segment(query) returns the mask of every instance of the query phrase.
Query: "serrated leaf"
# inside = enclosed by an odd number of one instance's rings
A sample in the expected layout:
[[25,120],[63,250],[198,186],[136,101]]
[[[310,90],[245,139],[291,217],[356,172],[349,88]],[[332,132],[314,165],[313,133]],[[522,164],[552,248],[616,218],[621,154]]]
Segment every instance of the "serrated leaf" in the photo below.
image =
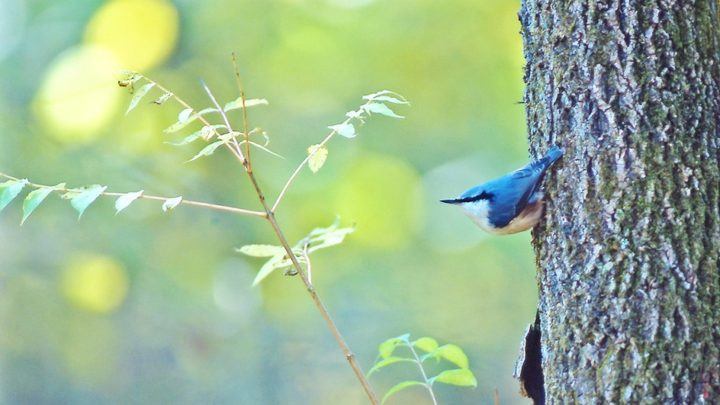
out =
[[440,347],[433,352],[429,354],[430,356],[444,359],[456,365],[461,368],[466,369],[469,367],[469,362],[467,357],[463,350],[459,346],[452,344],[447,344]]
[[93,185],[78,192],[74,196],[70,197],[72,206],[79,214],[78,219],[80,219],[87,208],[106,190],[106,186],[97,185]]
[[422,350],[429,353],[434,352],[438,348],[438,344],[436,340],[430,337],[422,337],[412,342],[413,346]]
[[[242,102],[242,97],[238,97],[237,99],[232,101],[225,104],[223,110],[227,112],[232,110],[241,109],[243,105]],[[268,101],[265,99],[245,99],[245,106],[246,108],[258,105],[269,105]]]
[[163,213],[164,212],[168,212],[166,211],[171,210],[178,206],[181,202],[183,197],[181,196],[178,197],[166,199],[162,206]]
[[186,108],[181,111],[178,115],[178,122],[185,123],[190,117],[194,109],[190,108]]
[[141,197],[144,191],[140,190],[141,191],[127,193],[117,198],[115,203],[116,215],[129,206],[133,202],[137,199]]
[[381,403],[383,404],[393,395],[407,388],[414,386],[424,386],[425,384],[421,382],[417,381],[403,381],[390,388],[387,393],[383,397]]
[[246,245],[236,250],[239,252],[249,256],[258,257],[271,257],[280,255],[284,255],[286,253],[284,248],[280,246],[261,244],[254,244],[252,245]]
[[174,146],[181,146],[189,144],[200,138],[207,139],[214,133],[214,126],[205,126],[197,131],[189,135],[181,140],[177,142],[165,142]]
[[328,151],[326,147],[319,145],[312,145],[307,149],[309,156],[308,165],[310,169],[313,173],[317,173],[324,164],[326,160],[328,155]]
[[408,343],[409,334],[405,334],[400,336],[388,339],[380,344],[378,348],[379,355],[383,358],[387,358],[391,356],[397,346],[403,343]]
[[355,129],[354,125],[350,123],[342,123],[338,124],[327,127],[340,135],[347,138],[353,138],[357,135]]
[[66,183],[62,183],[52,187],[44,187],[37,189],[33,191],[28,194],[23,202],[23,217],[21,221],[21,226],[34,211],[44,200],[49,194],[59,188],[64,188]]
[[213,154],[217,148],[225,143],[225,141],[221,140],[220,140],[207,145],[191,159],[186,162],[190,162],[193,161],[201,157],[208,156]]
[[370,113],[376,113],[390,117],[403,119],[404,117],[397,114],[384,104],[382,103],[373,103],[366,104],[363,108]]
[[415,360],[407,358],[400,357],[396,357],[392,356],[394,357],[389,357],[379,361],[368,371],[367,376],[368,378],[374,373],[379,370],[389,365],[394,364],[400,362],[415,362]]
[[147,83],[142,86],[137,90],[136,90],[126,111],[126,115],[136,107],[144,96],[154,87],[155,83]]
[[161,105],[167,101],[173,94],[169,92],[167,92],[163,94],[155,100],[152,102],[157,105]]
[[292,266],[292,262],[288,259],[284,259],[285,255],[277,255],[272,258],[265,263],[260,270],[256,276],[253,282],[253,287],[256,286],[276,270]]
[[444,371],[429,380],[431,385],[437,382],[439,382],[450,385],[466,387],[477,387],[477,380],[471,371],[465,368],[453,369]]
[[0,184],[0,211],[2,211],[9,203],[13,201],[22,190],[28,181],[25,179],[21,180],[10,180]]

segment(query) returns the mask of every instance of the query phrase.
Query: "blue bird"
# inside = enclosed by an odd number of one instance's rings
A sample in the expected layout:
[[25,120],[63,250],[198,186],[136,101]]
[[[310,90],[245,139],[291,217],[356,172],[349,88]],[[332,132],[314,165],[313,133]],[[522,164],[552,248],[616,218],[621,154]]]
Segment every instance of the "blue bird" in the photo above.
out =
[[480,228],[492,234],[503,235],[521,232],[534,227],[539,221],[543,212],[543,193],[541,189],[542,181],[546,172],[564,153],[563,149],[553,146],[544,157],[502,177],[471,188],[461,194],[458,198],[441,200],[441,202],[459,206]]

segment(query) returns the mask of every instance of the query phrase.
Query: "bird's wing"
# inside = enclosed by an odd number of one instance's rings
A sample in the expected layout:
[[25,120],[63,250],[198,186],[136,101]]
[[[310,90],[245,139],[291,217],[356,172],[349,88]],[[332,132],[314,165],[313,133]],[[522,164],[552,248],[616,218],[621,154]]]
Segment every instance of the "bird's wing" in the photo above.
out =
[[[524,210],[532,194],[536,191],[543,171],[529,165],[494,181],[487,185],[488,190],[493,196],[493,211],[495,211],[498,219],[493,225],[500,227],[506,226],[509,222]],[[505,186],[500,191],[499,186],[504,184]]]

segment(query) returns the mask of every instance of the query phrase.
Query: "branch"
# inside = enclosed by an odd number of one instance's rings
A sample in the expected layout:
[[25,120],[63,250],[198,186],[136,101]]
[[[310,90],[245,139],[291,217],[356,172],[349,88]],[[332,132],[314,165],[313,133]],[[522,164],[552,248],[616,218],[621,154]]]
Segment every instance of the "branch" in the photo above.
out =
[[[265,217],[269,222],[273,229],[279,242],[284,249],[293,266],[303,282],[320,314],[326,322],[328,328],[333,335],[335,339],[365,392],[372,404],[380,404],[356,359],[329,313],[326,307],[320,298],[294,252],[277,222],[274,214],[274,210],[268,204],[253,171],[249,160],[241,158],[240,162],[244,167],[249,179],[255,190],[259,200],[265,211]],[[205,86],[206,91],[213,102],[218,108],[229,131],[234,132],[225,112],[222,110],[209,89]],[[244,127],[248,126],[246,107],[243,101],[243,107]],[[335,132],[334,130],[324,141],[326,143]],[[301,166],[307,161],[307,157]]]
[[[261,211],[255,211],[229,206],[191,200],[187,200],[183,198],[180,202],[181,205],[185,205],[205,208],[217,211],[222,211],[251,216],[266,217],[266,213]],[[46,188],[51,189],[55,192],[59,193],[76,192],[81,192],[82,190],[74,188],[58,187],[27,182],[27,185],[34,188]],[[142,194],[137,198],[142,199],[160,201],[167,201],[173,197],[166,197]],[[108,192],[102,192],[100,196],[119,197],[127,194],[128,193]],[[16,181],[20,181],[21,179],[2,173],[0,173],[0,177]]]
[[[275,212],[290,186],[310,159],[312,158],[314,154],[324,146],[337,134],[337,130],[333,129],[320,143],[317,147],[313,149],[303,161],[297,167],[286,182],[271,208],[271,212]],[[352,121],[354,117],[349,117],[339,125],[347,125]],[[367,105],[373,102],[373,100],[369,100],[358,109],[361,110]]]

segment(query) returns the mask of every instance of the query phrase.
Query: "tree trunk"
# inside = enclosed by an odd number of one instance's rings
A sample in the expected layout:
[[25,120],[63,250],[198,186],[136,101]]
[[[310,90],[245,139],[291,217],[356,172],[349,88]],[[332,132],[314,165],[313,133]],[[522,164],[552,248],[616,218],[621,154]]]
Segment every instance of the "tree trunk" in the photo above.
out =
[[545,179],[547,200],[545,219],[533,232],[538,268],[541,362],[545,396],[549,403],[719,403],[720,397],[720,25],[717,0],[600,0],[523,0],[520,14],[525,56],[526,106],[531,152],[538,157],[552,144],[562,145],[567,152]]

